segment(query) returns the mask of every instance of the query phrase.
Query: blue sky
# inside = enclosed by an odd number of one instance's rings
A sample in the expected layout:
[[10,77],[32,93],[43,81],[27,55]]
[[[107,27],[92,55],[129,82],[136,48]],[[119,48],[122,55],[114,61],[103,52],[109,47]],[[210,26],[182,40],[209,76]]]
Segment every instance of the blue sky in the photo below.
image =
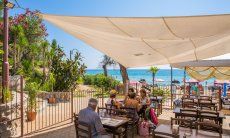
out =
[[[169,16],[180,16],[199,15],[222,14],[230,14],[230,0],[55,0],[17,0],[21,7],[25,8],[29,8],[32,10],[38,9],[43,13],[63,15],[88,16],[95,16],[128,17],[146,17]],[[85,62],[89,69],[95,68],[99,68],[98,64],[102,58],[103,54],[96,50],[79,40],[66,33],[60,29],[47,22],[45,22],[49,33],[48,40],[57,39],[58,43],[63,47],[68,56],[71,49],[78,49],[82,54]],[[10,11],[10,15],[14,15],[25,11],[16,8]],[[163,68],[167,68],[167,64],[166,66],[160,66]],[[14,2],[13,0],[10,1]]]

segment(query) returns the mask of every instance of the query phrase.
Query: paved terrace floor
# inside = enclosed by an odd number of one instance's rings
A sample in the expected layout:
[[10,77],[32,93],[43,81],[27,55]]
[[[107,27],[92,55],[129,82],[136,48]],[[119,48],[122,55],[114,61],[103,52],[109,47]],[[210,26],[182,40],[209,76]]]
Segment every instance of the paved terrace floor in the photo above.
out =
[[[76,138],[75,130],[74,125],[75,124],[71,123],[67,125],[65,125],[51,129],[46,131],[34,133],[34,134],[25,137],[36,138]],[[224,136],[221,138],[230,138],[230,129],[229,125],[230,121],[230,110],[226,110],[222,111],[226,114],[226,119],[224,119],[223,126]],[[172,110],[168,110],[164,109],[162,115],[161,115],[158,117],[160,125],[161,124],[170,124],[170,118],[175,116]],[[141,137],[137,135],[136,138],[140,138]]]

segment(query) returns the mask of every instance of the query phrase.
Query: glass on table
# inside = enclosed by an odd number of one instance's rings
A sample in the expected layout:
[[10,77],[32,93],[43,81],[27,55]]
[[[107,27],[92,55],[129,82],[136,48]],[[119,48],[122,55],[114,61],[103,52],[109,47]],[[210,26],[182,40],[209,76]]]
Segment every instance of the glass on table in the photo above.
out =
[[104,110],[100,110],[99,113],[99,117],[103,118],[104,116],[105,118],[106,111]]

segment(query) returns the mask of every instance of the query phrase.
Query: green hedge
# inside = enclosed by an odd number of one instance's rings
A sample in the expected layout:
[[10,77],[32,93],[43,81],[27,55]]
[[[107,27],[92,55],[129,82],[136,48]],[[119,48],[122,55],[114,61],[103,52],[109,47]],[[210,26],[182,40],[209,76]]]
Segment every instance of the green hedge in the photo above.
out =
[[102,88],[110,89],[114,89],[116,86],[120,84],[120,82],[116,80],[112,77],[108,76],[107,78],[105,75],[101,74],[98,74],[94,75],[85,75],[83,78],[84,84],[87,85],[92,85]]

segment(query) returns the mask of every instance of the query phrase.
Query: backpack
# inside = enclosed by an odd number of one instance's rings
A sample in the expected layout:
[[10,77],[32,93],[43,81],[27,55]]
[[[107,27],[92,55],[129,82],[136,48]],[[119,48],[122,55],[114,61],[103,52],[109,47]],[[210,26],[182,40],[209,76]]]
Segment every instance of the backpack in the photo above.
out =
[[150,125],[148,121],[140,121],[139,126],[138,124],[139,131],[139,135],[142,136],[149,136],[149,127]]

